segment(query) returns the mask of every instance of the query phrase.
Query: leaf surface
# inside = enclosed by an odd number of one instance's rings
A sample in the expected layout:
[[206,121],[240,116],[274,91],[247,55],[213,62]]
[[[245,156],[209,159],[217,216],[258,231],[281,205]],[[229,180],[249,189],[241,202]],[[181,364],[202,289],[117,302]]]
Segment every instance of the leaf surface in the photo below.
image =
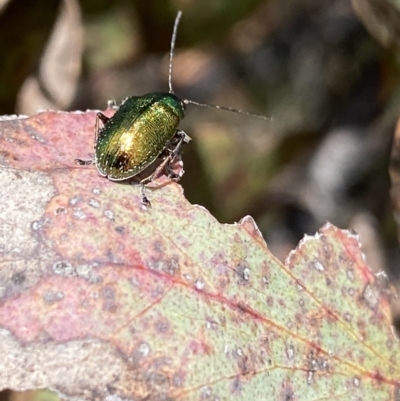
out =
[[356,236],[327,224],[313,237],[305,237],[282,265],[269,251],[252,218],[246,217],[236,225],[220,224],[203,208],[186,202],[180,186],[162,177],[148,193],[153,206],[146,210],[140,207],[140,190],[135,186],[112,182],[99,176],[94,166],[76,166],[73,161],[92,152],[95,113],[60,113],[46,112],[30,117],[0,121],[0,355],[0,388],[27,389],[48,387],[68,398],[77,397],[82,400],[103,399],[112,396],[128,400],[390,400],[399,400],[399,345],[392,332],[388,291],[382,278],[371,273],[362,256]]

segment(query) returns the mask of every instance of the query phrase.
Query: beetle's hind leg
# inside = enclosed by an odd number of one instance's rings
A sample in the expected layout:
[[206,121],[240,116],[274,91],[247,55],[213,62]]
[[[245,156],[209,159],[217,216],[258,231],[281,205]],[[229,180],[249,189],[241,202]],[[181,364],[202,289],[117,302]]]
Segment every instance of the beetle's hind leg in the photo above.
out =
[[149,199],[147,197],[145,191],[145,184],[141,184],[141,189],[140,187],[141,195],[141,204],[145,207],[151,207],[151,203]]
[[140,181],[140,184],[146,185],[153,181],[160,176],[163,170],[167,168],[171,170],[171,164],[179,153],[179,151],[183,143],[185,143],[186,137],[189,138],[183,131],[178,131],[177,134],[179,133],[180,137],[172,150],[167,148],[168,154],[162,162],[151,175],[147,177]]
[[166,166],[171,163],[171,155],[170,155],[165,158],[165,159],[156,169],[151,175],[147,177],[140,181],[141,189],[141,194],[142,198],[141,202],[143,206],[151,207],[151,203],[147,197],[145,191],[145,186],[153,181],[159,177]]

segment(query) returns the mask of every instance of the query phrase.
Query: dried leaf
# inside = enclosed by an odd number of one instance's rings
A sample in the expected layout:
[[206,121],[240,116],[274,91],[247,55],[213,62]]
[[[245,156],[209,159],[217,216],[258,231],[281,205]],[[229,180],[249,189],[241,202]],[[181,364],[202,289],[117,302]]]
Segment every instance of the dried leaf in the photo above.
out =
[[95,113],[58,113],[46,112],[29,118],[0,121],[0,343],[0,388],[27,389],[48,387],[69,399],[91,400],[112,397],[129,400],[311,400],[319,399],[351,400],[396,400],[399,396],[399,346],[390,328],[389,296],[379,277],[372,274],[363,259],[356,236],[327,224],[313,237],[305,237],[283,265],[271,255],[251,217],[247,217],[237,224],[220,224],[202,207],[189,204],[183,196],[181,187],[161,177],[149,195],[154,206],[148,210],[141,209],[139,188],[109,181],[99,176],[93,166],[74,166],[73,158],[84,157],[92,151]]
[[37,71],[37,75],[32,75],[25,80],[18,93],[17,106],[18,113],[31,115],[40,109],[53,109],[57,108],[62,109],[68,108],[75,96],[81,69],[81,63],[83,48],[83,31],[82,27],[80,6],[77,0],[63,0],[60,5],[60,9],[51,34],[41,58]]

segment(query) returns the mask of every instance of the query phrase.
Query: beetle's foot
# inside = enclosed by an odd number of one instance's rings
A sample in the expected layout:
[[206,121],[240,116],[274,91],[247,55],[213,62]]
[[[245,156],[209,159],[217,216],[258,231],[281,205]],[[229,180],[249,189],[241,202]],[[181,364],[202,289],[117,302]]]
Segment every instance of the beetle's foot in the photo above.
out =
[[145,193],[145,187],[143,184],[141,187],[141,207],[145,209],[151,208],[151,203],[149,199],[147,197]]
[[85,160],[79,159],[74,159],[74,162],[79,165],[91,165],[95,164],[95,163],[94,159]]
[[185,144],[189,144],[192,140],[192,138],[183,131],[181,130],[177,130],[177,134],[181,139],[182,137],[182,143]]
[[145,196],[143,196],[141,200],[141,207],[146,210],[149,208],[151,208],[151,203],[149,199]]

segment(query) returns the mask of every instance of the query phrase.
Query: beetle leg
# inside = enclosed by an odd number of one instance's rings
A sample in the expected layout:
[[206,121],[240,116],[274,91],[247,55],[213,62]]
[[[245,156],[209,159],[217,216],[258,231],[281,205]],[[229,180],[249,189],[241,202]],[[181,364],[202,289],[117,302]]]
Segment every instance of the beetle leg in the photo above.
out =
[[176,133],[176,136],[178,136],[183,139],[183,143],[181,144],[187,144],[191,142],[192,140],[190,136],[188,135],[183,131],[178,129]]
[[169,155],[156,169],[151,175],[141,180],[139,184],[141,185],[141,195],[142,199],[141,201],[142,205],[146,206],[147,207],[151,207],[151,204],[145,193],[145,186],[156,179],[157,178],[161,175],[162,171],[166,166],[168,164],[171,162],[171,156]]
[[103,114],[104,113],[98,112],[96,116],[97,123],[99,119],[105,124],[111,119]]
[[159,177],[166,166],[167,164],[171,163],[171,155],[169,155],[156,169],[152,174],[145,178],[140,181],[141,186],[142,185],[146,185],[150,183]]
[[174,149],[168,149],[170,153],[170,158],[169,162],[166,166],[167,169],[169,169],[169,174],[171,171],[171,165],[179,153],[181,146],[190,142],[191,139],[184,131],[178,130],[176,134],[179,139],[177,143],[176,144]]
[[174,137],[171,140],[168,145],[160,155],[161,156],[158,157],[163,159],[168,156],[174,153],[175,153],[174,157],[176,157],[178,153],[181,146],[185,144],[188,144],[191,140],[191,139],[185,132],[181,130],[177,130]]
[[142,199],[141,200],[141,204],[146,207],[151,207],[151,203],[147,197],[145,193],[145,184],[141,185],[141,195]]
[[176,181],[182,178],[177,174],[172,171],[171,165],[178,154],[182,144],[190,143],[191,139],[184,131],[177,130],[175,139],[179,139],[170,144],[176,146],[172,149],[168,148],[164,149],[169,153],[152,174],[145,178],[140,181],[141,189],[142,204],[147,207],[151,207],[151,204],[145,193],[145,186],[153,181],[159,177],[164,169],[167,171],[168,177]]
[[104,125],[105,124],[111,119],[103,114],[104,113],[99,112],[96,114],[95,133],[95,139],[94,137],[95,143],[97,142],[100,128],[100,119]]
[[79,165],[91,165],[95,164],[95,160],[93,159],[84,160],[80,159],[74,159],[74,162]]
[[178,156],[181,146],[190,142],[192,140],[191,139],[185,132],[181,130],[177,130],[176,135],[179,139],[174,149],[167,149],[170,153],[170,158],[169,162],[165,165],[165,169],[167,173],[168,178],[169,178],[177,182],[179,181],[183,173],[183,171],[181,175],[177,174],[173,171],[172,166],[171,166],[177,156]]
[[178,130],[177,131],[173,140],[170,144],[173,148],[174,145],[174,148],[172,149],[168,147],[164,150],[168,153],[168,155],[172,156],[171,163],[173,162],[175,158],[179,153],[180,149],[182,145],[187,144],[191,141],[191,139],[184,131]]
[[165,169],[167,173],[168,178],[169,178],[174,181],[177,182],[180,180],[181,176],[182,175],[177,174],[172,170],[171,163],[167,163],[165,167]]

